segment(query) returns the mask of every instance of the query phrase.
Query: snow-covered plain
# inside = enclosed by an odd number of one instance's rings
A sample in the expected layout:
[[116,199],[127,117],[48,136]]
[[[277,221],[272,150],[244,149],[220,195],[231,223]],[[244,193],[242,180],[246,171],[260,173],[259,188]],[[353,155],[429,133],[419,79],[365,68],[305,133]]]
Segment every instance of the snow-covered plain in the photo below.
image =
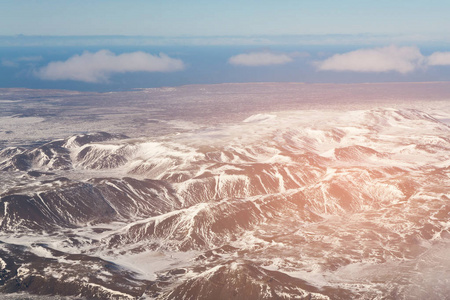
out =
[[0,90],[0,105],[6,106],[0,115],[1,132],[0,165],[0,291],[20,299],[24,292],[41,295],[107,299],[147,298],[152,299],[276,299],[303,298],[310,299],[446,299],[450,296],[450,260],[448,253],[450,242],[450,87],[449,83],[331,85],[269,84],[232,84],[143,90],[132,92],[100,94],[58,91]]

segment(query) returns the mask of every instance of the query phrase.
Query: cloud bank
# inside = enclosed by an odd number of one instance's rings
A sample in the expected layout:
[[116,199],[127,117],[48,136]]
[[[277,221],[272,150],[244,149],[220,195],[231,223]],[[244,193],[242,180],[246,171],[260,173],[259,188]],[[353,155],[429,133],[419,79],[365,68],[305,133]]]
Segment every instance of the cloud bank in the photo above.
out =
[[261,66],[276,65],[285,64],[293,61],[293,59],[290,55],[283,53],[274,53],[265,51],[263,52],[254,52],[236,55],[229,58],[228,62],[233,65],[252,66]]
[[435,52],[428,57],[428,64],[433,66],[446,65],[450,65],[450,52]]
[[406,47],[388,46],[388,47],[365,49],[361,49],[342,54],[336,54],[325,60],[317,63],[318,70],[344,71],[365,72],[385,72],[394,71],[404,74],[412,71],[424,65],[425,61],[425,58],[417,47]]
[[162,53],[158,55],[153,55],[143,52],[134,52],[117,55],[107,50],[101,50],[93,54],[87,51],[80,55],[75,55],[64,61],[51,62],[46,66],[40,69],[35,73],[39,78],[49,80],[70,80],[94,83],[102,82],[106,82],[112,74],[119,73],[143,71],[144,72],[169,72],[183,70],[185,66],[181,60],[172,58]]

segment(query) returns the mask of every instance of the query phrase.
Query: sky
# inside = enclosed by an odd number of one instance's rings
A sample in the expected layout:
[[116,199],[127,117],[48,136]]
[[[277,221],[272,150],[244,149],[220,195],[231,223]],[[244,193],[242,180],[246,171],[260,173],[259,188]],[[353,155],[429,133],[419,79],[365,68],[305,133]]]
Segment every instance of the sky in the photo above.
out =
[[70,1],[66,0],[0,0],[0,87],[16,87],[106,91],[153,87],[232,82],[283,82],[332,83],[450,81],[450,0],[420,0],[339,0],[231,0],[227,1],[181,0],[91,0]]
[[56,35],[60,36],[75,35],[133,35],[156,36],[204,36],[271,35],[324,34],[358,34],[362,33],[395,35],[399,34],[414,35],[446,35],[450,26],[450,0],[379,0],[375,1],[359,0],[231,0],[227,1],[195,0],[138,0],[128,1],[108,0],[80,1],[58,0],[0,0],[0,35]]

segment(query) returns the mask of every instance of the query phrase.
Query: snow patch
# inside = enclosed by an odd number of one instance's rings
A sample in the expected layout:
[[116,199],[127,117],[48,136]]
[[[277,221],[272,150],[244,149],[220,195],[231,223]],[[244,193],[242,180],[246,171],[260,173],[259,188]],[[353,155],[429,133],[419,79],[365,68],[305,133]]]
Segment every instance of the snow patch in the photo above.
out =
[[242,122],[247,123],[259,123],[267,121],[273,119],[277,117],[276,115],[268,114],[256,114],[247,118]]

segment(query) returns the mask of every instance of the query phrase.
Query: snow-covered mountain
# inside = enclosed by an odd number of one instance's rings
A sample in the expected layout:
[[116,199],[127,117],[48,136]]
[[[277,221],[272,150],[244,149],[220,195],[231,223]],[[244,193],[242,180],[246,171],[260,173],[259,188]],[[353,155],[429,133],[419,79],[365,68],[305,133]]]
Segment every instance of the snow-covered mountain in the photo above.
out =
[[450,297],[448,248],[450,243],[450,128],[442,116],[449,116],[450,110],[441,110],[439,115],[432,114],[416,108],[330,109],[271,111],[245,116],[241,121],[213,126],[195,126],[182,132],[149,137],[133,137],[103,132],[79,134],[29,146],[8,146],[0,150],[0,292],[85,297],[89,299],[276,299],[424,299],[446,299]]

